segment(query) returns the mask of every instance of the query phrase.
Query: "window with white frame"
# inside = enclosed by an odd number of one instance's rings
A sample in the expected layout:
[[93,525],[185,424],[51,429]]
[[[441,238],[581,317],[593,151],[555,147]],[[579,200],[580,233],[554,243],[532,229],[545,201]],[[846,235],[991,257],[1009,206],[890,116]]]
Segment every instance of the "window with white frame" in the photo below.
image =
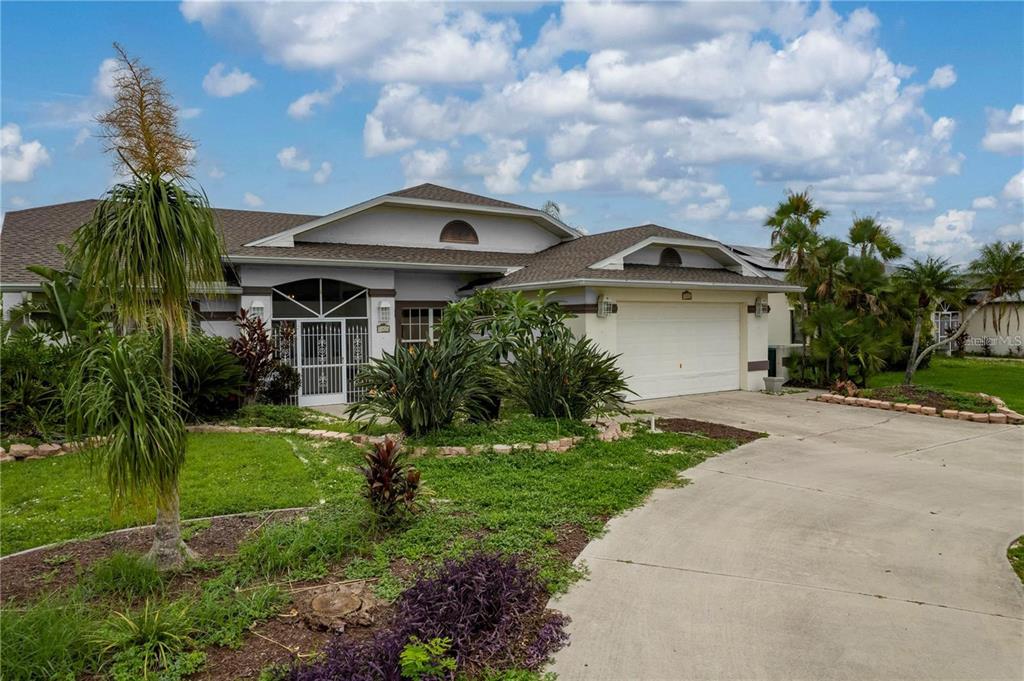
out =
[[436,339],[436,332],[444,311],[444,307],[401,307],[399,314],[399,342],[406,345],[427,343]]
[[933,331],[937,342],[942,342],[954,334],[961,324],[961,314],[959,310],[949,308],[946,304],[941,304],[935,311],[932,318],[933,326]]

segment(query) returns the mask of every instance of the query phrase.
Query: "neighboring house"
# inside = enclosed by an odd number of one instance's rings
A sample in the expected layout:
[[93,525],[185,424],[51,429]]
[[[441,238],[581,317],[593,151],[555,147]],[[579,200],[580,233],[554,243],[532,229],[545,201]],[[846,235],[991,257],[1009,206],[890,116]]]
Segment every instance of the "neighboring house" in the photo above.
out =
[[[1007,355],[1024,356],[1024,293],[1019,292],[1000,297],[979,310],[968,322],[963,348],[969,353],[976,354]],[[974,292],[968,297],[962,310],[941,304],[933,314],[933,327],[936,340],[944,340],[959,328],[961,321],[973,309],[983,296],[983,292]],[[1000,318],[1000,329],[996,329],[993,323],[993,314]],[[949,352],[956,348],[948,348]]]
[[[227,288],[221,298],[196,298],[195,307],[205,331],[232,336],[234,315],[241,307],[264,318],[282,343],[281,355],[300,370],[303,385],[298,400],[301,405],[347,402],[359,397],[352,382],[361,365],[396,345],[428,342],[448,303],[483,286],[531,292],[545,289],[577,316],[569,322],[576,333],[590,335],[602,347],[621,356],[619,362],[639,399],[735,389],[760,390],[767,374],[769,335],[766,297],[794,289],[715,241],[651,224],[586,236],[544,211],[426,183],[384,195],[324,216],[215,209],[226,247]],[[63,266],[56,244],[69,242],[72,232],[89,217],[97,201],[82,201],[7,213],[0,241],[0,277],[4,314],[39,288],[38,279],[24,268],[29,264]]]

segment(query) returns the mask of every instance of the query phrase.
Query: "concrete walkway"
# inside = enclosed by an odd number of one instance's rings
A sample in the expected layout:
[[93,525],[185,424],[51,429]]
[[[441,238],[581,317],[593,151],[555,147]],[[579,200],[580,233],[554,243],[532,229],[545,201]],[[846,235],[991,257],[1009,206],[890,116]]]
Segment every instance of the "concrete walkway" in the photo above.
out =
[[694,483],[681,488],[657,490],[646,505],[611,521],[607,535],[589,544],[580,557],[591,574],[552,605],[573,617],[570,646],[558,654],[554,668],[560,679],[1017,679],[1024,679],[1024,590],[1005,559],[1006,546],[1024,531],[1024,428],[981,424],[809,402],[806,394],[779,396],[734,392],[640,403],[659,414],[714,421],[766,432],[772,435],[717,457],[685,473]]

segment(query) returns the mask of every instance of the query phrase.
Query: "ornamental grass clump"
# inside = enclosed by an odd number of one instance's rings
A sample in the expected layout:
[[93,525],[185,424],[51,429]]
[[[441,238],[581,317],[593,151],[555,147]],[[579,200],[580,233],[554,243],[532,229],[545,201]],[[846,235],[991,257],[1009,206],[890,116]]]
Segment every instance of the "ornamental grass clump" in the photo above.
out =
[[433,574],[423,576],[397,599],[393,625],[367,640],[357,641],[343,636],[334,640],[321,660],[309,666],[294,666],[285,677],[291,681],[326,681],[336,679],[359,681],[399,681],[402,677],[402,654],[412,642],[446,640],[445,656],[455,659],[455,669],[446,671],[444,678],[455,678],[465,674],[515,669],[536,670],[546,663],[550,655],[565,645],[569,637],[563,629],[569,620],[563,615],[545,610],[548,593],[534,569],[524,566],[519,559],[490,553],[478,553],[460,561],[448,560]]

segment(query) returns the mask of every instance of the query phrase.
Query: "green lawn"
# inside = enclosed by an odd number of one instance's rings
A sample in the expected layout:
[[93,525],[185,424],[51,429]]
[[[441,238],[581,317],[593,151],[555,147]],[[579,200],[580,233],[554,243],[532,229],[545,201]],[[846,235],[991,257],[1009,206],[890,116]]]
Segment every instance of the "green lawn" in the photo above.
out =
[[[235,434],[191,434],[188,439],[181,491],[181,508],[183,519],[264,509],[306,506],[316,503],[324,496],[317,488],[314,472],[293,453],[292,447],[284,437]],[[154,513],[151,508],[130,509],[115,517],[111,515],[109,498],[102,478],[90,468],[87,456],[73,454],[60,457],[3,464],[0,480],[0,555],[61,540],[152,522]]]
[[[1024,360],[1005,360],[943,357],[935,356],[927,369],[916,372],[913,382],[919,386],[964,392],[982,392],[1002,398],[1012,410],[1024,412]],[[899,384],[903,379],[903,371],[881,373],[869,379],[869,387],[878,387]]]
[[572,436],[592,434],[594,430],[581,422],[562,419],[546,418],[536,418],[526,413],[512,413],[492,422],[482,423],[460,422],[427,435],[408,439],[409,446],[464,446],[494,444],[537,443]]

